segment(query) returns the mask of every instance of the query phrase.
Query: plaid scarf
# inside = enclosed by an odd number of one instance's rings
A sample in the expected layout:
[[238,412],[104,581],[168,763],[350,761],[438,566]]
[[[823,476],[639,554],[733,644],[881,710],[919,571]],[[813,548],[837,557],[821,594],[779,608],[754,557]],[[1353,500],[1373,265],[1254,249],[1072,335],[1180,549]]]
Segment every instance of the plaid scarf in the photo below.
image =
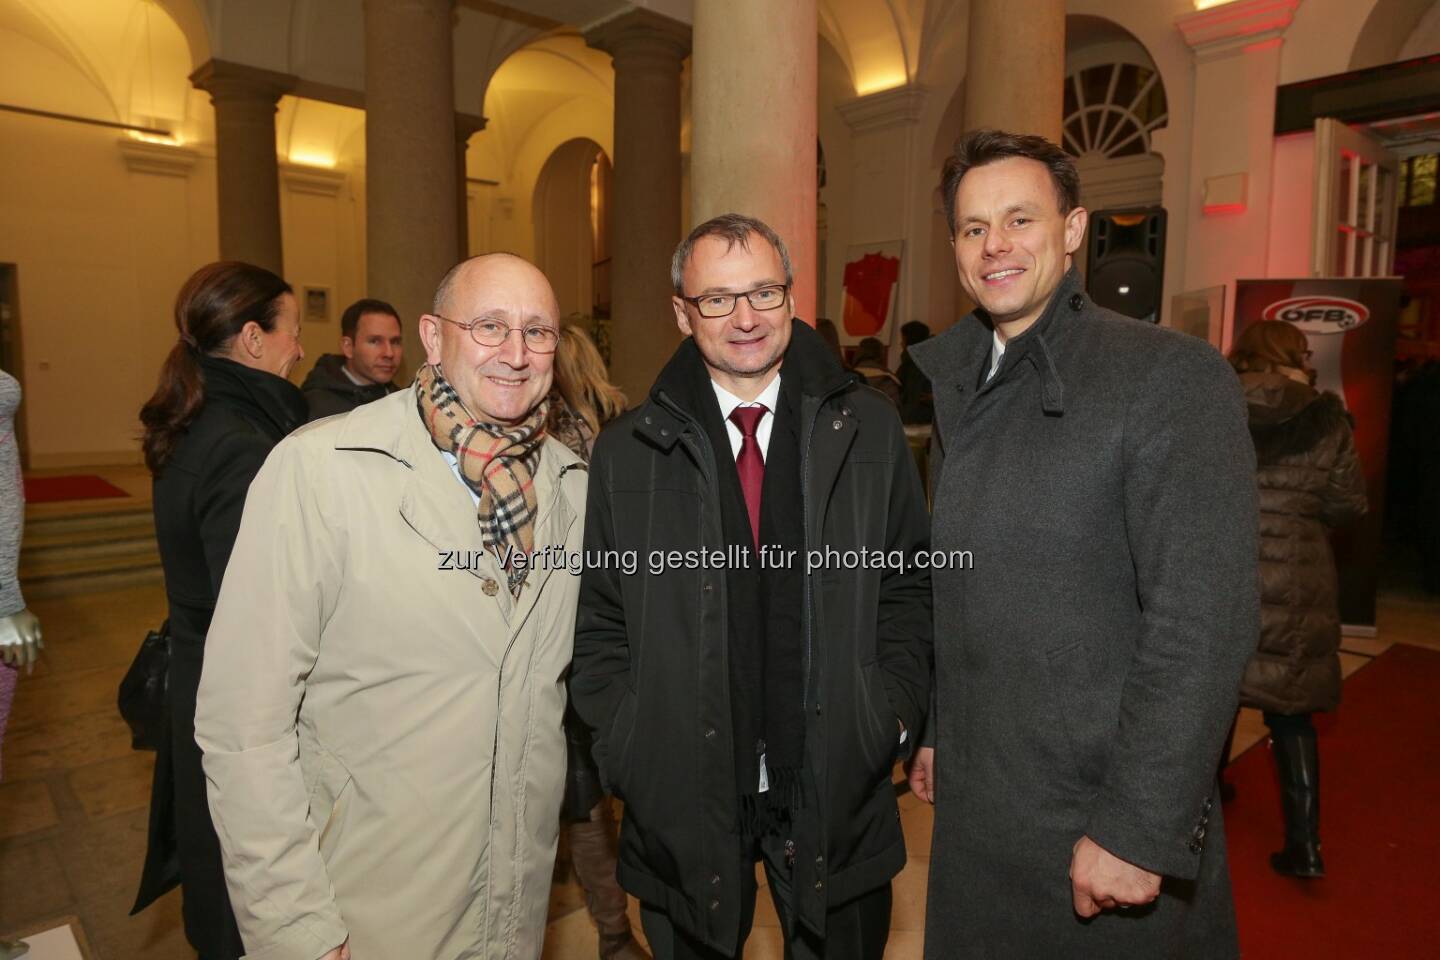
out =
[[[533,481],[545,435],[548,401],[539,403],[524,421],[510,428],[474,419],[437,365],[424,365],[416,376],[417,407],[437,449],[455,456],[463,481],[480,498],[477,512],[483,545],[503,560],[507,545],[516,553],[529,554],[533,549],[537,505]],[[511,564],[507,569],[508,586],[512,594],[518,597],[530,564]]]

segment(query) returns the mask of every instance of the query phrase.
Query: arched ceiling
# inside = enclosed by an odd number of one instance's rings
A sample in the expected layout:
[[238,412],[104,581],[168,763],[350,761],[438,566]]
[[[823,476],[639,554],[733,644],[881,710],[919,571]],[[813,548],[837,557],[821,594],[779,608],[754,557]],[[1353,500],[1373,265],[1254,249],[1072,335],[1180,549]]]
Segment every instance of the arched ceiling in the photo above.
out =
[[[0,42],[15,54],[8,61],[2,87],[6,101],[30,107],[140,125],[173,128],[185,123],[191,87],[186,79],[192,68],[188,41],[168,12],[150,0],[0,0]],[[63,63],[72,70],[68,83],[56,83],[55,68]],[[87,82],[88,90],[76,89],[76,73]],[[42,51],[54,60],[48,67]]]

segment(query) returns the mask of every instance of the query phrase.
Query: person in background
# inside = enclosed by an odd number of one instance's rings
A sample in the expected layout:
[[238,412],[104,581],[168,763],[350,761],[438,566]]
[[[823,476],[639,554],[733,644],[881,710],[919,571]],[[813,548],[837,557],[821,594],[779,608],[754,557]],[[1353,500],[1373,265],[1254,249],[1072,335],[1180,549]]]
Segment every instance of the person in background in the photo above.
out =
[[903,325],[900,331],[904,348],[897,374],[900,386],[900,399],[899,404],[902,422],[906,424],[930,424],[933,420],[933,395],[930,381],[915,363],[911,353],[912,347],[927,340],[931,334],[928,326],[921,321],[912,321]]
[[[586,897],[586,905],[599,933],[599,960],[650,960],[650,955],[636,942],[627,915],[627,896],[616,879],[616,839],[611,800],[605,795],[592,754],[592,733],[568,703],[564,719],[567,747],[566,785],[560,816],[572,863]],[[564,324],[554,358],[554,383],[549,400],[548,431],[588,464],[599,429],[623,412],[627,403],[622,392],[608,381],[606,368],[597,348],[581,327]]]
[[394,307],[382,300],[366,298],[355,302],[344,311],[341,321],[341,354],[325,354],[319,358],[301,386],[308,406],[310,420],[347,412],[358,406],[381,398],[399,388],[392,382],[403,361],[403,339],[400,319]]
[[900,380],[888,369],[885,346],[878,338],[866,337],[860,341],[856,348],[851,369],[855,373],[863,378],[866,384],[878,390],[898,408],[900,401]]
[[307,418],[302,392],[286,379],[301,358],[299,307],[289,284],[268,270],[240,262],[219,262],[200,268],[181,286],[173,314],[179,337],[162,366],[156,391],[140,411],[145,462],[153,476],[153,511],[165,582],[171,638],[167,686],[172,736],[158,749],[152,790],[149,843],[135,913],[174,885],[171,856],[177,856],[186,937],[204,960],[235,960],[245,953],[225,886],[217,837],[209,813],[200,750],[194,738],[195,704],[208,632],[251,482],[274,445]]
[[833,320],[826,318],[820,318],[816,320],[815,329],[837,360],[843,365],[844,361],[837,328]]
[[[40,623],[25,605],[19,586],[17,572],[24,511],[24,490],[14,426],[21,395],[20,384],[6,372],[0,370],[0,747],[1,751],[21,665],[31,671],[43,644]],[[19,941],[0,939],[0,960],[16,960],[29,952],[29,945]]]
[[1264,711],[1279,777],[1285,828],[1284,848],[1269,858],[1274,871],[1286,875],[1311,879],[1325,875],[1319,836],[1319,756],[1311,713],[1333,709],[1339,704],[1342,678],[1338,654],[1341,637],[1335,564],[1329,543],[1329,531],[1363,516],[1368,506],[1362,468],[1356,450],[1349,416],[1338,395],[1315,391],[1306,335],[1289,323],[1268,320],[1246,328],[1232,349],[1230,359],[1244,390],[1257,460],[1260,513],[1261,628],[1258,648],[1246,667],[1240,690],[1240,704]]
[[21,400],[20,384],[6,372],[0,370],[0,748],[3,741],[20,668],[31,671],[44,645],[39,620],[26,607],[18,580],[18,563],[23,525],[25,497],[15,430],[16,412]]

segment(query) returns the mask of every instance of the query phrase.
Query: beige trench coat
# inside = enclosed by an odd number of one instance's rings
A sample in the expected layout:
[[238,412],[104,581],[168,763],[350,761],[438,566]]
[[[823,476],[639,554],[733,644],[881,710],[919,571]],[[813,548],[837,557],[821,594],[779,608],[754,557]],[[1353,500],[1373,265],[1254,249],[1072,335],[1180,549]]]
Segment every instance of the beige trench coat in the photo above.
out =
[[[230,894],[249,959],[314,960],[348,938],[354,960],[435,960],[533,958],[541,953],[566,760],[562,727],[579,579],[559,562],[532,569],[517,601],[512,601],[496,558],[483,549],[472,499],[431,441],[408,390],[302,429],[277,446],[252,484],[208,639],[195,723]],[[534,548],[577,556],[581,546],[586,480],[583,463],[553,438],[545,442],[535,485],[539,507]]]

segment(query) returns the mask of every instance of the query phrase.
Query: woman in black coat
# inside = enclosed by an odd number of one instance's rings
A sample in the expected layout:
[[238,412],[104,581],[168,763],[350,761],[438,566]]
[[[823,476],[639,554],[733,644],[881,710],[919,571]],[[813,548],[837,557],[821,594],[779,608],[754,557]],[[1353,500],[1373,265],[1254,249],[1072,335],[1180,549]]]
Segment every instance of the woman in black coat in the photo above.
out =
[[1341,674],[1338,653],[1341,638],[1335,566],[1328,539],[1330,530],[1360,517],[1367,509],[1365,484],[1347,413],[1337,395],[1315,391],[1306,336],[1288,322],[1266,321],[1247,328],[1232,350],[1231,359],[1244,389],[1257,459],[1260,506],[1260,566],[1262,618],[1258,648],[1246,668],[1240,691],[1240,704],[1262,710],[1272,736],[1272,751],[1278,768],[1286,833],[1284,848],[1270,858],[1278,873],[1300,877],[1323,877],[1325,868],[1320,854],[1318,752],[1311,712],[1334,709],[1340,700]]
[[218,841],[209,814],[200,751],[194,740],[194,713],[205,639],[250,484],[274,444],[307,419],[303,393],[285,378],[303,354],[299,341],[299,311],[291,287],[270,271],[244,263],[224,262],[201,267],[181,288],[174,312],[180,338],[163,365],[156,391],[141,411],[146,463],[153,475],[153,510],[166,587],[171,640],[167,689],[171,735],[158,751],[152,791],[149,846],[135,913],[178,882],[183,886],[183,915],[187,938],[203,960],[237,960],[244,952],[225,886]]

